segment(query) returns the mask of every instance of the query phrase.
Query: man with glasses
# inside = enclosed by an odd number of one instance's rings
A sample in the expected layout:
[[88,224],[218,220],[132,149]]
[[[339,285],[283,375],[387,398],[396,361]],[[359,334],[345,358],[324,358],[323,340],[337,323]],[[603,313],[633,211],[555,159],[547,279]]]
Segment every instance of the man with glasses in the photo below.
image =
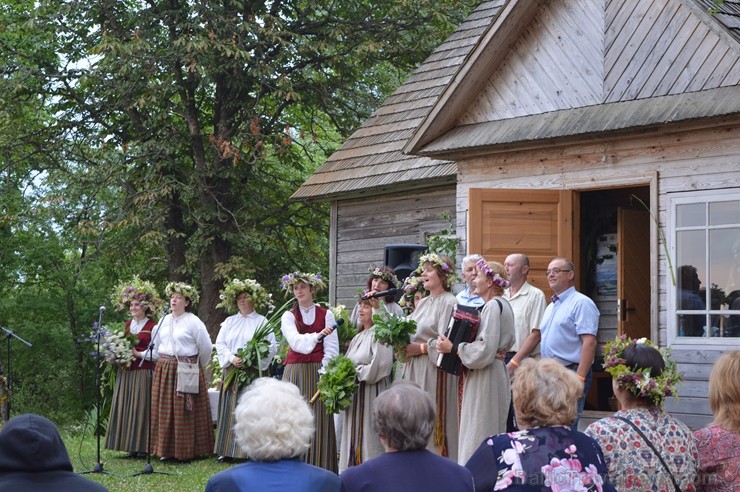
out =
[[555,258],[550,262],[546,272],[548,284],[554,293],[549,304],[545,310],[539,330],[532,330],[528,338],[509,364],[517,367],[522,360],[530,355],[531,347],[536,347],[539,341],[542,358],[554,358],[569,369],[575,371],[579,378],[584,384],[584,392],[578,403],[578,416],[571,427],[576,430],[583,411],[586,396],[590,387],[592,375],[592,366],[596,352],[598,327],[600,314],[594,302],[589,298],[575,289],[575,268],[572,262],[565,258]]

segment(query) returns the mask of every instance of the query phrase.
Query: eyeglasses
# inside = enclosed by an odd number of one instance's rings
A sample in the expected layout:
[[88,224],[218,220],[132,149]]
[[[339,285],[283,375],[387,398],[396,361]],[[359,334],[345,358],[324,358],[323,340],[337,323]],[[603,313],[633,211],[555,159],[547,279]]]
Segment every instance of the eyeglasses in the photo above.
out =
[[567,269],[562,269],[556,268],[554,269],[545,271],[546,275],[546,276],[550,276],[551,274],[558,275],[562,272],[569,272],[573,270]]

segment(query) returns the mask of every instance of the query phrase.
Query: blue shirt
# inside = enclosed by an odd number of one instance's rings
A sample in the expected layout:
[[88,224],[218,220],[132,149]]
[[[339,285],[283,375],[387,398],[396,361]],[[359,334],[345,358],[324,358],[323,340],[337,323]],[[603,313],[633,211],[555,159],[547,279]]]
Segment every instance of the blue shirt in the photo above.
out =
[[478,307],[482,306],[486,303],[480,296],[472,294],[470,291],[469,285],[466,284],[466,287],[460,292],[456,296],[458,303],[467,306],[474,307]]
[[339,492],[341,488],[341,482],[339,476],[329,471],[303,462],[297,459],[285,459],[271,462],[248,461],[218,473],[209,480],[205,488],[205,492],[282,492],[286,491],[303,492]]
[[597,335],[600,314],[595,304],[590,298],[571,287],[558,296],[558,300],[549,304],[544,313],[541,324],[541,356],[547,358],[555,358],[566,364],[579,363],[582,349],[582,342],[580,334]]

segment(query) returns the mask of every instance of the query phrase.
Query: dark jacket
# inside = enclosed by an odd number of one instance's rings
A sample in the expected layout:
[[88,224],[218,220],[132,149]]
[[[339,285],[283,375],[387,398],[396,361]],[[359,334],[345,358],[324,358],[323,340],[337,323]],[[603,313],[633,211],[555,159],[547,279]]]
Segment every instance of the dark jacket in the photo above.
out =
[[74,473],[67,450],[54,423],[43,417],[33,414],[25,414],[14,417],[7,422],[0,433],[0,492],[28,492],[45,491],[65,492],[69,491],[88,492],[108,492],[104,486]]

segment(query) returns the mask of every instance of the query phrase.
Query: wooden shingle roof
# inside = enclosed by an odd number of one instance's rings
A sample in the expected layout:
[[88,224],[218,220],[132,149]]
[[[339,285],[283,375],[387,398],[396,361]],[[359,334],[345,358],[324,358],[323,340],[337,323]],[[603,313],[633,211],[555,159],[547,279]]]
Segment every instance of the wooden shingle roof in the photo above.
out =
[[340,148],[329,157],[292,196],[293,200],[324,199],[339,195],[346,196],[384,193],[399,187],[406,189],[445,183],[455,183],[457,168],[455,163],[440,161],[418,156],[404,155],[401,150],[462,65],[482,34],[490,25],[492,20],[499,12],[505,0],[492,0],[480,4],[473,12],[377,110],[363,124]]

